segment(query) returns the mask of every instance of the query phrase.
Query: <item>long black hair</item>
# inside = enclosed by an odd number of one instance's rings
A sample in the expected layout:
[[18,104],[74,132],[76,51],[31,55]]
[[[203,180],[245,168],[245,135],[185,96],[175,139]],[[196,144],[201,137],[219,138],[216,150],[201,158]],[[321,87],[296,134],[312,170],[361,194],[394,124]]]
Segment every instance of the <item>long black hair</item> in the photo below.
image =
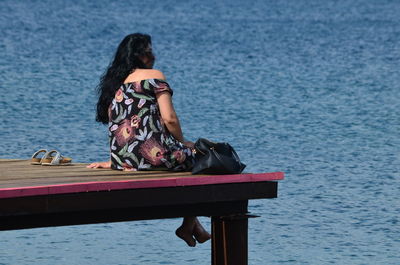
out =
[[97,89],[99,96],[97,107],[96,121],[107,124],[109,120],[108,113],[108,109],[115,95],[115,93],[123,83],[127,76],[138,68],[150,68],[140,59],[146,56],[152,60],[154,60],[151,49],[151,38],[148,34],[134,33],[126,36],[119,45],[113,60],[101,77]]

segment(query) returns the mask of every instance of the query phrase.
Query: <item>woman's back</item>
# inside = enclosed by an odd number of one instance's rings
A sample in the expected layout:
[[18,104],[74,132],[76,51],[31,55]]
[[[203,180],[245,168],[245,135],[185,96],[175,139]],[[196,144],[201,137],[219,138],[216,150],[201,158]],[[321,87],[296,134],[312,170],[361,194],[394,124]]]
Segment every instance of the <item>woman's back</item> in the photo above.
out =
[[127,170],[163,169],[176,170],[186,170],[190,169],[193,163],[193,155],[190,148],[186,147],[174,137],[171,134],[166,127],[162,118],[157,100],[157,95],[167,92],[173,94],[172,90],[166,81],[164,76],[160,71],[154,70],[137,69],[135,72],[127,77],[125,83],[118,89],[112,102],[109,108],[109,127],[111,158],[111,165],[112,169]]

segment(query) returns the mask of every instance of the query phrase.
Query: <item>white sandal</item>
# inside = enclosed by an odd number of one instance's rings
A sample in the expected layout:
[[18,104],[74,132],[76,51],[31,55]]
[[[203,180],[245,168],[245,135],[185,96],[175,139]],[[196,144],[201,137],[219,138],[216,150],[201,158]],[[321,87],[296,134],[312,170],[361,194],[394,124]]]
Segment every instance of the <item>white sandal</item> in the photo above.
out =
[[[32,157],[30,163],[32,165],[41,165],[43,158],[45,157],[48,152],[46,149],[41,149],[37,151],[32,155]],[[42,157],[38,157],[38,156],[40,153],[44,153]]]
[[56,150],[52,150],[48,152],[47,152],[43,158],[42,157],[41,165],[48,166],[68,165],[71,165],[72,158],[64,157]]

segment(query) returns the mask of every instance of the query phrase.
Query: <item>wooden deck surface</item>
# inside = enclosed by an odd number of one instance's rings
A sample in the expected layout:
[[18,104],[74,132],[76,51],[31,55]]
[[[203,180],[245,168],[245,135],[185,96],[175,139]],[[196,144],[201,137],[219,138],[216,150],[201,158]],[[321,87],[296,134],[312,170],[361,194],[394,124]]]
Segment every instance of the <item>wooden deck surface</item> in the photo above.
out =
[[66,166],[51,166],[31,165],[28,160],[18,160],[0,159],[0,198],[4,198],[67,193],[79,192],[100,191],[147,188],[182,186],[190,186],[214,184],[251,182],[281,180],[283,177],[283,172],[253,174],[221,175],[214,176],[204,175],[193,175],[189,172],[151,171],[121,171],[106,169],[92,169],[86,168],[87,164],[81,163],[77,163]]

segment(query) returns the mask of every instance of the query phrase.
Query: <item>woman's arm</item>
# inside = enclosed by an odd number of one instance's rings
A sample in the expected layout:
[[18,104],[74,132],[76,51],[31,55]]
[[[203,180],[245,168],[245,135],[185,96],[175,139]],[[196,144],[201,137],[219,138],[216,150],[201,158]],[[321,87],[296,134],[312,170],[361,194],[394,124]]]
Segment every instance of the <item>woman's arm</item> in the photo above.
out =
[[169,132],[179,141],[183,143],[184,143],[184,140],[182,131],[179,120],[173,106],[171,95],[169,92],[161,92],[163,93],[156,94],[157,100],[162,118]]

